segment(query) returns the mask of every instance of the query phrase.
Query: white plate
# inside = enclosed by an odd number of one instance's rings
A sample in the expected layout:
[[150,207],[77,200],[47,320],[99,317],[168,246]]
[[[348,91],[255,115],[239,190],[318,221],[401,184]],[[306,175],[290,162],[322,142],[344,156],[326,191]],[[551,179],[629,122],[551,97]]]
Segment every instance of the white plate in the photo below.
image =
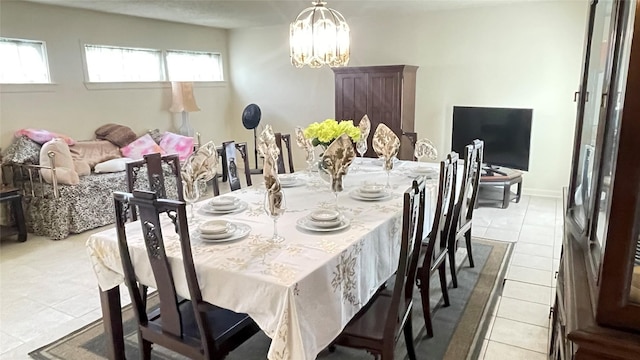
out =
[[214,238],[214,236],[224,237],[232,233],[236,230],[236,226],[232,223],[225,220],[209,220],[199,225],[198,228],[202,234],[208,237]]
[[317,221],[329,221],[334,220],[338,218],[340,214],[337,210],[327,209],[319,209],[312,211],[309,215],[310,218]]
[[361,193],[376,194],[383,192],[384,188],[384,185],[378,184],[365,184],[361,186],[360,185],[359,190]]
[[339,217],[331,220],[322,221],[316,220],[309,216],[308,215],[307,219],[310,225],[320,228],[333,228],[337,227],[344,221],[344,217],[342,216]]
[[251,231],[251,226],[241,223],[233,223],[236,228],[234,232],[229,236],[221,239],[214,239],[204,235],[197,231],[192,234],[199,239],[204,242],[216,243],[232,241],[240,239],[248,235]]
[[358,189],[357,189],[353,191],[360,197],[370,199],[379,199],[384,197],[389,194],[388,193],[387,191],[383,191],[375,193],[371,193],[363,192]]
[[239,199],[232,196],[218,196],[210,200],[209,205],[212,206],[217,207],[233,205],[237,204],[239,201]]
[[327,232],[338,231],[346,228],[350,225],[350,221],[346,218],[343,218],[339,225],[335,227],[327,228],[319,227],[315,226],[313,222],[307,217],[304,217],[297,220],[297,226],[304,230],[315,232]]
[[390,192],[386,192],[382,193],[382,196],[376,197],[365,196],[356,189],[356,190],[349,192],[349,196],[357,200],[368,201],[381,201],[386,200],[390,198],[392,194]]
[[413,172],[420,174],[430,174],[437,173],[437,170],[433,168],[429,167],[418,167],[413,169]]
[[284,188],[288,188],[300,186],[305,184],[304,183],[303,181],[298,179],[294,179],[294,181],[288,182],[281,182],[281,187]]
[[248,205],[245,201],[239,201],[236,207],[226,210],[219,210],[218,208],[214,208],[207,204],[200,209],[206,213],[211,214],[215,214],[219,215],[224,214],[229,214],[241,212],[247,209]]

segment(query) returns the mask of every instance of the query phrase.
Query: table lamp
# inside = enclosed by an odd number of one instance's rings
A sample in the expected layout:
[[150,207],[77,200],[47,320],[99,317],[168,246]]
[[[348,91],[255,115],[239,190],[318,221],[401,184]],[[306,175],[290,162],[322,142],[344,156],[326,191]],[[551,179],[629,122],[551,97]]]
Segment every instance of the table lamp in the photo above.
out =
[[193,93],[193,83],[189,82],[171,82],[172,88],[172,104],[169,110],[170,111],[175,113],[180,112],[182,113],[182,123],[178,130],[180,134],[187,136],[194,136],[194,129],[189,123],[188,119],[189,117],[189,112],[200,111],[200,109],[197,105]]

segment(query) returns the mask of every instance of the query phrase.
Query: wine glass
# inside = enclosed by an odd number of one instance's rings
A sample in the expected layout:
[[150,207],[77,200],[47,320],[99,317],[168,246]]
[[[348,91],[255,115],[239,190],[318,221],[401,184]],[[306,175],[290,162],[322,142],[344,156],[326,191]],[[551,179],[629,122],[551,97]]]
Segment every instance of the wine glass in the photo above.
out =
[[387,159],[383,157],[382,159],[383,161],[383,167],[387,174],[387,177],[386,188],[389,189],[391,188],[390,183],[390,173],[393,167],[393,158],[390,158],[388,161]]
[[367,144],[366,140],[364,141],[360,141],[356,143],[356,150],[360,155],[361,159],[360,163],[362,163],[362,161],[364,154],[367,150]]
[[200,187],[198,181],[189,182],[183,181],[183,196],[184,200],[190,207],[190,217],[193,218],[194,214],[193,210],[194,204],[200,197]]
[[278,243],[284,241],[284,237],[278,235],[277,228],[277,221],[280,216],[285,212],[286,208],[286,203],[284,193],[282,190],[274,194],[273,195],[274,206],[271,206],[270,194],[267,190],[265,194],[264,205],[264,209],[266,214],[270,216],[273,220],[273,235],[270,241],[274,243]]
[[[311,150],[308,151],[306,161],[308,165],[307,171],[310,175],[315,169],[317,172],[317,167],[316,162],[315,153],[312,148]],[[316,169],[313,168],[315,167]]]

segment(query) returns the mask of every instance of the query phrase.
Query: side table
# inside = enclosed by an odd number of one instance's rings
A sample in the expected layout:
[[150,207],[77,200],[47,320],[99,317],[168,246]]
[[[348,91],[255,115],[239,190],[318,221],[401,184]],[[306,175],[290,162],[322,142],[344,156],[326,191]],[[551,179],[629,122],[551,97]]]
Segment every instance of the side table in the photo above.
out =
[[27,234],[23,209],[22,206],[22,196],[17,188],[1,186],[0,189],[0,203],[8,202],[12,211],[15,222],[15,227],[2,226],[2,237],[7,236],[18,235],[18,241],[23,242],[27,240]]
[[[510,202],[515,200],[516,204],[520,201],[522,190],[522,172],[515,170],[500,168],[502,174],[493,173],[493,175],[481,175],[479,183],[478,205],[481,205],[491,203],[498,203],[504,210],[508,207]],[[515,195],[511,190],[511,185],[517,185]]]

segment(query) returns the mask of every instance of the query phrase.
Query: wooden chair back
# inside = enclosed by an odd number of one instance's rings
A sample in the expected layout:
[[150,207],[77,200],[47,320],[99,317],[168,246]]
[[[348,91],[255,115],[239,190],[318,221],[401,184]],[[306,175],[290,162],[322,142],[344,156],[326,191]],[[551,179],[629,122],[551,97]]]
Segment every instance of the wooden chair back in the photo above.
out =
[[286,173],[284,161],[282,142],[284,142],[286,149],[289,169],[289,173],[293,173],[294,169],[291,146],[292,148],[291,139],[291,135],[287,134],[275,133],[276,143],[277,146],[280,151],[280,154],[277,160],[277,169],[279,174]]
[[[144,155],[143,159],[126,163],[127,187],[130,193],[136,190],[150,190],[158,195],[158,198],[172,198],[183,201],[183,188],[181,178],[181,172],[179,156],[175,154],[163,155],[156,153]],[[175,181],[176,190],[170,190],[168,197],[167,188],[168,182],[164,175],[163,164],[170,169],[171,174]],[[147,171],[148,187],[137,189],[141,169],[146,167]],[[137,211],[135,207],[131,207],[131,218],[133,221],[137,220]]]
[[412,308],[414,284],[416,279],[417,261],[420,251],[424,223],[425,207],[425,185],[424,178],[419,180],[414,180],[412,186],[406,190],[403,196],[403,207],[402,224],[401,245],[398,268],[396,274],[391,304],[385,325],[384,338],[393,340],[393,344],[403,328],[404,320]]
[[[237,190],[241,188],[240,175],[241,177],[239,164],[244,167],[244,174],[246,179],[247,187],[252,185],[249,161],[246,142],[236,143],[233,141],[228,141],[223,143],[222,148],[222,153],[223,173],[227,173],[227,179],[229,183],[230,190],[233,191]],[[214,178],[214,194],[216,197],[220,193],[217,178]],[[240,154],[240,159],[237,158],[237,154]]]
[[[156,192],[136,191],[132,194],[119,192],[114,193],[115,208],[118,243],[126,285],[129,290],[135,315],[138,322],[139,338],[143,359],[151,359],[151,344],[155,343],[190,358],[219,359],[254,334],[258,329],[254,322],[245,314],[239,314],[216,307],[203,301],[195,270],[184,202],[158,198]],[[138,284],[127,239],[126,222],[127,207],[139,207],[140,223],[147,255],[154,277],[159,300],[159,314],[155,312],[147,313],[146,300]],[[180,255],[188,289],[190,301],[182,299],[176,292],[175,275],[170,266],[159,216],[165,212],[173,223],[180,247]]]
[[453,228],[459,228],[467,222],[471,221],[477,198],[482,165],[484,142],[476,139],[472,144],[465,147],[465,158],[463,168],[462,181],[457,198],[456,207],[454,211],[454,224],[457,224]]

